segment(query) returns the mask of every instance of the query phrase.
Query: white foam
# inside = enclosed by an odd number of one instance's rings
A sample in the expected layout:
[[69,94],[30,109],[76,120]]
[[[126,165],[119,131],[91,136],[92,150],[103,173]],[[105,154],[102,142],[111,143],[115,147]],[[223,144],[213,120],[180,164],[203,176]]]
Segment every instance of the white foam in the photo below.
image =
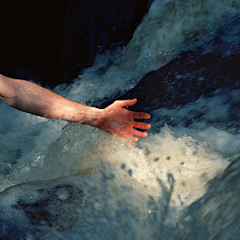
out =
[[198,1],[196,0],[189,1],[173,0],[155,0],[152,4],[147,15],[145,17],[142,22],[137,28],[132,39],[125,49],[125,54],[120,68],[127,70],[132,70],[136,69],[147,72],[154,70],[165,64],[171,60],[180,44],[185,43],[192,42],[200,38],[204,34],[213,30],[224,20],[223,16],[227,15],[236,14],[239,10],[240,5],[239,1],[213,0]]
[[[48,180],[80,174],[81,180],[87,183],[92,187],[97,186],[101,211],[112,215],[111,207],[115,206],[113,214],[121,213],[121,217],[130,217],[130,213],[124,213],[133,205],[133,210],[140,209],[141,214],[132,216],[130,221],[134,223],[134,217],[143,218],[153,212],[148,203],[149,194],[160,202],[167,202],[166,192],[170,192],[173,183],[173,189],[169,206],[173,209],[186,207],[198,198],[204,194],[206,183],[229,165],[229,159],[239,154],[240,136],[209,126],[209,123],[221,118],[223,122],[228,120],[229,103],[222,98],[216,96],[210,100],[202,98],[193,103],[171,110],[164,108],[154,111],[155,116],[166,116],[176,118],[183,123],[187,115],[191,115],[191,110],[200,109],[205,110],[205,119],[196,124],[197,128],[185,128],[178,126],[171,128],[173,132],[163,122],[155,123],[155,127],[159,133],[151,134],[146,138],[134,144],[116,136],[111,136],[91,127],[58,121],[53,121],[23,113],[11,108],[4,103],[0,103],[1,116],[0,129],[0,157],[6,164],[0,165],[6,168],[6,173],[0,173],[1,191],[7,188],[27,181]],[[223,15],[236,13],[240,5],[235,1],[200,1],[159,1],[155,0],[149,12],[137,29],[132,40],[123,52],[118,53],[114,58],[112,67],[108,68],[108,60],[112,54],[101,55],[97,58],[94,66],[84,71],[71,86],[60,85],[54,90],[67,98],[80,102],[91,104],[99,103],[104,97],[111,97],[125,92],[133,87],[143,74],[160,66],[172,59],[174,49],[184,42],[193,41],[201,36],[204,31],[211,31],[221,20]],[[133,224],[137,236],[150,236],[138,227]],[[107,191],[109,200],[115,202],[108,205],[109,209],[105,206],[104,197]],[[68,195],[65,191],[57,193],[60,199],[66,199]],[[93,221],[94,213],[89,212],[89,222]],[[112,176],[112,181],[103,181],[104,173],[108,179]],[[236,103],[239,99],[239,91],[235,91]],[[16,198],[9,199],[9,203],[16,203]],[[87,226],[98,229],[98,224],[93,225]],[[105,68],[104,73],[99,73],[100,68]],[[98,209],[96,196],[94,206]],[[109,196],[117,196],[114,201]],[[121,57],[124,52],[126,57]],[[79,239],[80,233],[75,238]],[[125,203],[130,201],[132,205]],[[73,179],[74,184],[78,181]]]

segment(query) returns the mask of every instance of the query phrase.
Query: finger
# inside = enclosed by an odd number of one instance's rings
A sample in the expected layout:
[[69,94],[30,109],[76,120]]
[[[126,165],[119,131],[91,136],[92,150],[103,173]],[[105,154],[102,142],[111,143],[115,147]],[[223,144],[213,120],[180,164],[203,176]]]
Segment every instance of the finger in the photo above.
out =
[[126,138],[133,142],[137,142],[138,140],[138,138],[133,136],[129,134],[128,134],[124,136]]
[[127,100],[122,100],[120,104],[122,107],[133,106],[137,101],[136,97],[135,99]]
[[133,117],[135,118],[150,119],[151,117],[151,115],[147,113],[139,112],[133,112]]
[[133,142],[137,142],[138,140],[138,138],[133,136],[134,135],[128,134],[123,134],[125,135],[119,134],[117,134],[121,137],[125,137],[124,138],[128,139]]
[[146,132],[142,132],[135,129],[132,129],[131,132],[132,135],[139,137],[145,137],[149,134]]
[[142,122],[134,122],[134,127],[141,129],[150,129],[151,128],[151,124],[147,124]]

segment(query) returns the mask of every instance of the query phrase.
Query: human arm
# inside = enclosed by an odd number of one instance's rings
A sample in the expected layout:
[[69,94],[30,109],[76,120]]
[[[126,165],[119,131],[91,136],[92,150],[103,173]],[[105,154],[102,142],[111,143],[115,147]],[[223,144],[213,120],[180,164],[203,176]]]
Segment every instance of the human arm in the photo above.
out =
[[[2,75],[0,75],[0,98],[4,100],[8,105],[22,111],[41,116],[54,119],[61,119],[74,122],[91,125],[112,134],[117,134],[122,137],[128,138],[132,141],[137,141],[139,137],[144,137],[148,134],[146,133],[138,131],[133,128],[150,129],[150,124],[147,124],[134,121],[135,118],[149,119],[151,115],[144,113],[138,113],[132,112],[124,108],[126,106],[130,106],[136,103],[136,99],[132,100],[116,101],[105,109],[100,109],[84,105],[67,99],[53,92],[34,83],[28,81],[9,78]],[[137,136],[135,138],[131,135]]]
[[53,92],[34,83],[28,81],[10,78],[0,75],[0,98],[4,100],[8,105],[19,110],[30,113],[36,115],[53,119],[61,119],[69,121],[78,122],[85,120],[86,125],[90,121],[94,124],[95,117],[100,114],[99,109],[87,106],[67,99]]

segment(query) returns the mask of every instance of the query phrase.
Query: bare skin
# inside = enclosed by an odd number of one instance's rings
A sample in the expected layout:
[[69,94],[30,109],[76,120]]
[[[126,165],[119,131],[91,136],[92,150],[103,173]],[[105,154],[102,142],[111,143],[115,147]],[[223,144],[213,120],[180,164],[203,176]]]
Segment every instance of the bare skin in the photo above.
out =
[[146,137],[147,133],[136,130],[135,128],[142,129],[150,129],[152,125],[135,121],[135,119],[149,119],[150,115],[146,113],[128,111],[125,107],[134,105],[137,101],[137,99],[119,101],[119,99],[112,104],[104,109],[100,109],[84,105],[67,99],[49,90],[29,81],[9,78],[0,74],[0,98],[4,100],[8,105],[22,111],[36,115],[53,119],[61,119],[78,123],[91,125],[111,134],[116,134],[122,137],[124,137],[134,142],[138,141],[138,137]]
[[148,135],[147,132],[142,132],[135,129],[135,128],[142,129],[150,129],[152,125],[141,122],[134,121],[136,120],[134,119],[149,119],[150,115],[146,113],[137,112],[133,112],[126,109],[125,107],[134,105],[137,101],[137,99],[132,99],[134,100],[126,100],[120,101],[118,100],[103,110],[103,116],[104,116],[100,122],[97,127],[109,133],[114,134],[114,133],[120,135],[118,136],[124,137],[134,142],[138,141],[138,137],[145,137]]

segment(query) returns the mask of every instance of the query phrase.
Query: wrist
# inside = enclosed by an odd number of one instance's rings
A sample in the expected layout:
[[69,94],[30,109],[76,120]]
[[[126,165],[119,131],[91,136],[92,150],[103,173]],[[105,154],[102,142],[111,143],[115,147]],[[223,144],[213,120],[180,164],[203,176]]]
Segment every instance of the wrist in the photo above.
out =
[[76,122],[80,124],[83,124],[92,126],[97,127],[99,126],[102,120],[102,109],[100,109],[93,107],[85,106],[85,109],[83,110],[81,109],[80,113],[79,113],[77,118],[72,121]]

